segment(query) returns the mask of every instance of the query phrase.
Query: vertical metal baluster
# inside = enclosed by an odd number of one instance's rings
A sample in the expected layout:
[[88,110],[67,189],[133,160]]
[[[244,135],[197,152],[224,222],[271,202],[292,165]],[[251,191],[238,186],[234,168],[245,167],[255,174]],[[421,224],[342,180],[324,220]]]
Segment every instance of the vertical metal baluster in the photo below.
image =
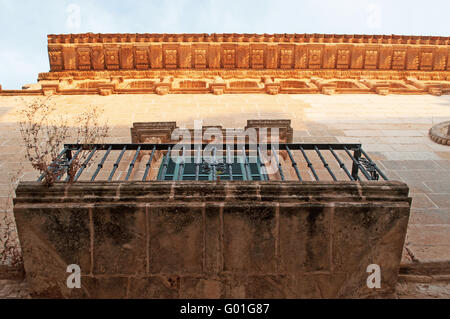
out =
[[294,168],[298,178],[301,183],[303,181],[300,173],[297,166],[298,166],[291,152],[291,151],[287,145],[286,144],[286,149],[290,158],[292,165],[293,169]]
[[260,164],[261,173],[262,179],[263,181],[267,181],[269,180],[267,172],[265,163],[262,162],[262,155],[259,144],[257,148],[258,153],[258,157]]
[[116,171],[123,156],[126,150],[127,146],[124,146],[124,147],[119,156],[115,164],[114,165],[113,169],[108,179],[108,182],[111,182],[113,177],[114,176]]
[[156,150],[156,146],[154,146],[149,160],[146,165],[146,168],[142,181],[146,181],[147,178],[151,167],[154,155]]
[[[50,166],[48,166],[47,170],[51,170],[57,164],[61,158],[69,149],[70,148],[64,147],[63,151],[62,151],[52,163]],[[45,175],[46,174],[42,174],[38,179],[37,181],[40,182],[44,179]]]
[[272,154],[275,158],[278,168],[281,179],[283,182],[285,179],[284,174],[282,168],[282,166],[279,160],[278,154],[273,146],[272,147],[272,153],[274,154]]
[[213,181],[216,181],[217,179],[217,168],[216,151],[216,147],[213,147],[213,155],[212,168],[212,175]]
[[327,163],[325,159],[322,155],[320,151],[316,145],[314,148],[318,155],[324,165],[324,166],[328,171],[334,181],[338,181],[337,180],[331,169],[329,168],[329,164]]
[[350,179],[352,181],[354,181],[355,180],[350,173],[343,162],[340,159],[337,154],[336,154],[331,146],[329,146],[329,149],[337,161],[339,165],[344,171]]
[[388,181],[388,179],[385,175],[371,159],[363,149],[362,148],[360,149],[362,153],[365,157],[374,167],[379,174],[384,180]]
[[230,181],[233,181],[233,171],[232,166],[233,160],[231,156],[231,150],[229,145],[227,145],[227,161],[229,172]]
[[[67,176],[65,180],[67,183],[70,179],[69,172],[71,166],[73,162],[77,157],[79,155],[83,148],[81,145],[80,147],[75,154],[70,160],[68,163],[68,166],[66,170]],[[59,181],[62,177],[64,175],[64,171],[62,174],[58,176],[57,180]]]
[[321,181],[316,173],[312,163],[310,162],[308,157],[307,156],[305,151],[304,151],[303,147],[300,147],[302,154],[306,161],[308,166],[313,174],[316,180],[317,181]]
[[184,170],[185,166],[185,148],[183,145],[182,150],[182,160],[180,164],[179,174],[178,177],[178,181],[183,181]]
[[96,152],[97,151],[97,147],[95,147],[86,160],[83,164],[82,166],[76,175],[74,181],[75,182],[77,181],[83,172]]
[[[358,175],[359,165],[359,160],[361,156],[361,153],[360,148],[357,148],[354,152],[353,158],[357,161],[353,161],[352,170],[352,175],[354,179],[357,179],[359,174]],[[347,149],[346,150],[347,152]]]
[[111,147],[110,145],[102,160],[98,165],[98,167],[91,179],[91,182],[94,182],[98,174],[103,167],[104,164],[106,160],[112,149],[112,145]]
[[[370,175],[356,158],[349,152],[348,148],[344,146],[344,149],[348,156],[352,159],[353,163],[352,175],[354,179],[355,177],[354,173],[356,172],[356,178],[357,180],[361,180],[358,175],[358,170],[360,169],[364,176],[369,180],[371,180],[371,176]],[[355,168],[356,166],[356,170]]]
[[196,159],[195,157],[196,171],[196,175],[195,180],[198,181],[199,179],[200,168],[201,160],[201,146],[198,146],[197,150]]
[[125,181],[128,181],[134,168],[136,162],[138,157],[141,150],[141,146],[139,146],[136,152],[132,162],[130,163],[128,172],[126,176]]
[[171,147],[169,147],[166,155],[164,159],[163,168],[161,176],[161,180],[163,180],[164,182],[166,175],[170,158]]
[[246,150],[244,145],[243,147],[243,151],[244,163],[244,167],[247,175],[247,179],[249,180],[253,180],[250,167],[246,153]]

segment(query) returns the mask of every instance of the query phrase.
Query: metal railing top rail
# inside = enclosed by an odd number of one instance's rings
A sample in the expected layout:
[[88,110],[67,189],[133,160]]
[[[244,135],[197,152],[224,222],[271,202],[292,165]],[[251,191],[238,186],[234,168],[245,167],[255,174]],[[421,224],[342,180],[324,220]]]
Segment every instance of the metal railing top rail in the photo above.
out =
[[[127,150],[136,150],[140,147],[142,151],[147,150],[153,150],[154,146],[158,150],[166,150],[170,147],[172,148],[177,145],[182,146],[189,146],[193,149],[199,146],[203,149],[209,146],[217,146],[221,144],[184,144],[180,143],[176,144],[153,144],[149,143],[141,144],[124,143],[122,144],[118,143],[116,144],[112,143],[110,144],[65,144],[64,147],[68,150],[78,150],[80,147],[84,150],[93,150],[95,147],[98,150],[106,150],[110,147],[114,150],[122,150],[125,146]],[[266,143],[264,144],[250,143],[244,144],[234,144],[234,148],[245,146],[245,148],[263,146],[270,150],[272,146],[278,146],[280,150],[285,150],[287,145],[291,149],[298,150],[302,148],[305,150],[314,150],[316,146],[320,150],[328,150],[330,146],[335,150],[343,150],[346,148],[353,151],[362,148],[362,144],[348,143],[282,143],[276,144]],[[232,146],[225,143],[223,145],[223,150],[226,150],[226,146]]]
[[[183,158],[188,157],[194,158],[195,174],[190,177],[199,180],[201,164],[202,152],[208,147],[213,149],[214,159],[221,146],[225,161],[224,168],[228,171],[227,180],[234,180],[233,167],[231,161],[239,152],[243,158],[243,167],[239,174],[245,180],[253,180],[251,169],[247,154],[253,151],[257,160],[259,175],[258,179],[263,181],[275,179],[283,181],[287,180],[286,167],[286,161],[281,162],[279,154],[283,153],[290,162],[294,177],[301,182],[306,180],[307,175],[311,176],[312,180],[319,181],[323,178],[323,174],[335,181],[339,181],[339,174],[347,180],[354,181],[388,179],[386,176],[363,149],[361,144],[317,143],[311,143],[250,144],[234,145],[222,144],[90,144],[65,144],[64,148],[54,163],[49,167],[57,176],[58,182],[66,175],[65,181],[77,182],[87,167],[92,165],[95,155],[101,155],[101,159],[89,180],[94,183],[107,162],[111,162],[111,152],[120,151],[119,155],[113,159],[114,163],[109,173],[108,181],[113,181],[127,151],[135,153],[128,157],[132,160],[127,164],[128,169],[123,180],[129,181],[142,153],[151,151],[149,160],[145,162],[145,171],[141,180],[147,181],[158,151],[163,154],[158,179],[166,180],[170,159],[169,155],[174,148],[181,149]],[[184,172],[187,165],[183,159],[177,168],[177,173],[172,176],[173,180],[184,180]],[[220,179],[217,173],[218,165],[214,160],[209,166],[210,175],[214,181]],[[277,172],[270,174],[266,165],[267,159],[276,161]],[[76,159],[80,162],[75,173],[70,167]],[[323,166],[320,174],[317,165]],[[37,181],[43,181],[44,173]],[[299,167],[304,166],[303,172]],[[264,156],[268,151],[270,155]],[[69,177],[69,172],[74,175]],[[346,164],[352,166],[347,168]]]

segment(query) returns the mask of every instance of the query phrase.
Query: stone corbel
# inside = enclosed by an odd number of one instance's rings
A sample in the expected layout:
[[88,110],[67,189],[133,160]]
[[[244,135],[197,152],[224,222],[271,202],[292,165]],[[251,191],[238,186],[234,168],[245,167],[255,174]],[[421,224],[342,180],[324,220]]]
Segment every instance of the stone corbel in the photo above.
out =
[[163,80],[155,85],[155,90],[158,95],[165,95],[169,93],[171,91],[172,87],[172,77],[164,77]]
[[335,94],[337,86],[336,84],[323,84],[320,89],[322,94],[329,95],[331,95]]
[[389,87],[380,85],[381,86],[376,86],[375,88],[375,92],[380,95],[384,95],[384,96],[389,94],[390,93],[390,89]]
[[41,86],[43,94],[46,96],[48,96],[53,95],[58,93],[59,89],[59,84],[42,84]]
[[442,85],[438,84],[433,84],[428,86],[428,93],[435,96],[441,96],[443,94],[442,89]]
[[409,84],[419,89],[423,89],[424,90],[426,89],[426,85],[422,82],[417,79],[418,78],[412,77],[407,77],[406,80],[406,84]]
[[388,95],[390,92],[390,88],[384,83],[378,83],[377,81],[368,79],[361,79],[360,82],[364,84],[377,93],[377,94],[382,95]]
[[112,76],[110,80],[111,82],[111,84],[113,84],[115,89],[118,89],[121,84],[124,83],[124,78],[121,76]]
[[263,81],[265,84],[265,88],[267,93],[271,95],[275,95],[279,94],[281,88],[281,84],[280,83],[276,83],[269,77],[265,77],[264,76]]
[[73,77],[64,77],[59,80],[59,87],[60,89],[69,87],[73,85]]
[[216,76],[218,77],[215,77],[214,82],[209,84],[210,91],[215,95],[221,95],[225,93],[226,87],[226,83],[220,76]]
[[429,94],[437,96],[441,96],[443,92],[442,91],[442,85],[438,83],[432,84],[426,84],[414,77],[409,77],[406,79],[406,83],[412,85],[417,88],[423,90],[427,91]]
[[375,89],[376,83],[376,81],[365,78],[361,78],[360,81],[362,83],[367,86],[371,89]]
[[337,88],[337,84],[335,83],[328,83],[330,82],[319,78],[312,77],[314,78],[311,78],[311,82],[315,84],[319,89],[319,90],[322,94],[331,95],[335,94]]
[[113,94],[115,90],[115,85],[111,83],[112,84],[108,83],[109,84],[105,84],[99,85],[98,90],[99,94],[103,96],[107,96]]

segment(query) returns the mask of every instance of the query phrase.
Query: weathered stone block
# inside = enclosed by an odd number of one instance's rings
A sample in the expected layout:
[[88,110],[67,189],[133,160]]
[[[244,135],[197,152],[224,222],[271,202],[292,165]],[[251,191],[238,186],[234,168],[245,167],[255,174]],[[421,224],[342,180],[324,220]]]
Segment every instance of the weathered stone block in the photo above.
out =
[[204,221],[205,225],[204,258],[203,271],[211,275],[220,273],[223,269],[223,258],[222,235],[222,221],[223,211],[221,205],[208,205],[204,209],[205,219]]
[[129,278],[124,276],[104,277],[97,277],[83,276],[81,279],[82,289],[85,293],[82,298],[103,299],[112,299],[125,298],[127,295],[127,289]]
[[99,207],[93,210],[93,235],[94,243],[93,247],[94,265],[93,270],[94,274],[143,274],[146,270],[146,247],[141,243],[146,241],[146,218],[144,209],[136,207],[134,204],[109,207],[105,208]]
[[169,205],[166,207],[148,207],[149,231],[149,265],[151,273],[201,273],[203,268],[203,235],[204,237],[202,209],[199,207],[184,205]]
[[260,272],[264,273],[276,271],[275,239],[276,233],[276,208],[270,204],[266,205],[246,204],[239,205],[227,204],[223,207],[223,225],[224,247],[224,271],[229,271],[241,273],[245,273]]
[[68,265],[75,264],[79,265],[83,272],[89,273],[91,269],[89,219],[88,209],[80,209],[68,207],[62,209],[49,207],[40,209],[16,209],[15,216],[22,248],[27,280],[34,288],[31,295],[37,298],[55,298],[72,296],[72,292],[66,287],[67,271]]
[[279,241],[280,271],[289,273],[315,271],[330,271],[331,266],[330,261],[330,250],[329,243],[331,239],[330,229],[332,209],[324,207],[320,204],[300,205],[286,205],[282,204],[279,208]]
[[149,277],[136,277],[130,278],[130,291],[128,297],[132,299],[175,299],[179,298],[180,278],[177,276],[153,276]]
[[223,297],[224,284],[222,281],[214,279],[205,279],[193,277],[182,277],[180,283],[180,298],[187,299],[219,299]]
[[381,291],[393,291],[397,279],[399,267],[409,216],[409,204],[376,203],[378,204],[362,204],[358,207],[349,207],[345,204],[335,209],[333,220],[333,228],[332,257],[334,270],[354,274],[345,282],[345,287],[341,293],[347,296],[369,295],[377,293],[365,285],[368,275],[366,271],[368,266],[372,264],[380,265],[381,271]]

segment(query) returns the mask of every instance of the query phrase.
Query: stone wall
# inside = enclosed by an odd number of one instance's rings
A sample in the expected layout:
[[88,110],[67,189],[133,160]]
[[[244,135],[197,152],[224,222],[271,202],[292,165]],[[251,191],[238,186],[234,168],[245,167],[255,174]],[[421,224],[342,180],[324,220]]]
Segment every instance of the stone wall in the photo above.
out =
[[[36,183],[21,183],[16,192],[14,211],[23,252],[27,279],[34,297],[89,298],[309,298],[380,297],[389,296],[394,292],[408,223],[411,200],[408,196],[408,186],[399,182],[336,183],[258,182],[162,182],[130,183],[115,182],[111,183],[78,183],[74,185],[58,184],[49,189]],[[78,264],[82,271],[82,288],[71,290],[66,287],[66,267],[71,264]],[[378,264],[381,268],[381,289],[369,289],[366,284],[367,276],[366,269],[369,264]]]

